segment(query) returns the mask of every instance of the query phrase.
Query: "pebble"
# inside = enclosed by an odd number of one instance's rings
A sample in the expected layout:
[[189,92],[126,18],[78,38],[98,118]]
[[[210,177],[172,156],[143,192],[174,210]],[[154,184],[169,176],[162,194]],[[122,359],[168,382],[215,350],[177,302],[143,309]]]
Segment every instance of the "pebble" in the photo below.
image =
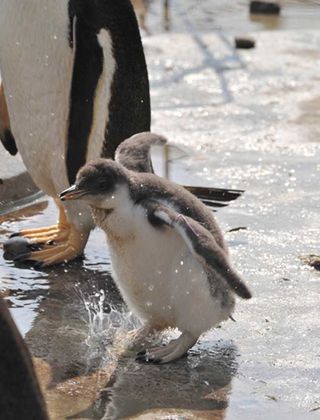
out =
[[276,2],[268,1],[251,1],[250,4],[250,13],[253,14],[260,14],[275,15],[279,15],[281,10],[281,6]]
[[255,47],[255,41],[253,38],[247,37],[235,37],[235,47],[238,49],[250,49]]

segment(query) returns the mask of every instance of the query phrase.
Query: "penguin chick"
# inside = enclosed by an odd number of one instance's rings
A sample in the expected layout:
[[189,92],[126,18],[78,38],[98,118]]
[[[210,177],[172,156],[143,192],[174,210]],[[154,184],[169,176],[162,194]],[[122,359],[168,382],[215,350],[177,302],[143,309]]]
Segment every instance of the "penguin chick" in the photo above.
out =
[[193,195],[182,187],[150,173],[139,173],[128,170],[119,163],[109,160],[99,159],[84,166],[79,172],[74,185],[60,194],[61,201],[81,199],[91,206],[94,219],[97,225],[105,231],[110,251],[115,282],[129,308],[144,324],[143,331],[161,330],[171,327],[181,330],[181,336],[164,347],[147,349],[139,353],[137,360],[158,363],[166,363],[180,358],[195,344],[201,334],[229,318],[234,308],[236,295],[248,300],[252,294],[230,264],[227,248],[219,228],[210,210]]

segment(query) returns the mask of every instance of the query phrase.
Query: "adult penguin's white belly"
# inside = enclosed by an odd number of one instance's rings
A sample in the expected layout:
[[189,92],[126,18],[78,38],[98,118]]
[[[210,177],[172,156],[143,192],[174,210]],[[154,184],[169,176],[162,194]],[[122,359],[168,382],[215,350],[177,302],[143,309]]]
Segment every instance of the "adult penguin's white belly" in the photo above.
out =
[[18,149],[31,176],[40,189],[55,199],[60,210],[59,223],[51,227],[23,231],[18,234],[41,245],[41,251],[19,253],[12,258],[35,260],[47,265],[69,260],[82,253],[93,224],[88,207],[80,203],[60,203],[56,194],[74,182],[77,171],[87,161],[102,155],[112,157],[118,144],[132,134],[150,129],[150,111],[148,77],[139,33],[134,13],[129,0],[114,1],[110,0],[90,1],[72,0],[68,1],[32,0],[25,2],[18,0],[0,0],[0,67],[10,119],[12,133]]
[[[50,7],[50,11],[44,7],[35,6],[37,2],[28,2],[19,6],[17,0],[10,0],[11,6],[6,1],[1,4],[0,29],[0,59],[1,73],[3,78],[12,131],[19,151],[33,179],[41,189],[51,196],[55,196],[62,185],[68,185],[65,159],[61,159],[65,154],[67,140],[66,135],[68,122],[70,89],[72,77],[73,51],[69,46],[68,39],[65,34],[69,24],[67,9],[67,3],[55,2],[55,7]],[[20,13],[21,19],[20,23],[12,26],[12,21],[17,19],[11,15]]]

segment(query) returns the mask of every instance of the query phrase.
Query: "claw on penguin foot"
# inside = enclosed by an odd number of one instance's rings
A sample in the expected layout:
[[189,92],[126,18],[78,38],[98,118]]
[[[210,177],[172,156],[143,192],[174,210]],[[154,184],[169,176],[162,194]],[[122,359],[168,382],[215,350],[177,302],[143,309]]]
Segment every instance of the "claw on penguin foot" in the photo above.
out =
[[161,359],[159,358],[155,358],[149,355],[150,354],[146,351],[143,351],[138,353],[136,358],[135,360],[140,363],[156,364],[160,364],[161,363]]

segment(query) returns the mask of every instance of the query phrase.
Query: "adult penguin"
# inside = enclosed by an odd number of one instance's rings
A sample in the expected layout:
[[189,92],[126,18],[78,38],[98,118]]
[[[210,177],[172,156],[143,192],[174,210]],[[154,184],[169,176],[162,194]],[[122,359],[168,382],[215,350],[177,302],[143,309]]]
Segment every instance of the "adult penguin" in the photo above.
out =
[[42,396],[30,354],[11,316],[4,299],[0,295],[0,407],[1,419],[12,420],[20,419],[29,420],[48,420],[48,417],[44,400]]
[[38,229],[23,230],[18,235],[26,237],[34,243],[41,244],[41,249],[28,255],[28,259],[49,265],[71,260],[82,253],[93,225],[91,215],[87,206],[80,203],[61,203],[56,194],[72,184],[80,167],[90,160],[100,156],[113,157],[116,148],[121,141],[136,133],[150,130],[150,106],[148,77],[143,49],[134,11],[129,0],[71,0],[67,1],[35,0],[24,2],[17,0],[0,0],[0,66],[5,96],[10,118],[0,133],[4,145],[11,153],[15,153],[17,147],[30,174],[40,189],[54,198],[59,210],[59,219],[56,225]]
[[7,151],[12,155],[17,155],[17,148],[13,137],[11,132],[9,116],[7,107],[6,100],[2,84],[0,84],[0,140]]
[[[70,260],[81,254],[86,244],[93,222],[88,207],[80,202],[61,203],[56,194],[73,183],[77,172],[87,161],[100,157],[114,157],[115,150],[120,143],[134,134],[150,130],[150,105],[148,76],[142,44],[134,12],[130,0],[67,0],[56,2],[48,0],[31,0],[25,3],[18,0],[0,0],[0,66],[4,90],[0,89],[0,139],[10,154],[15,154],[18,149],[31,176],[41,190],[53,197],[59,209],[59,219],[56,225],[44,228],[24,230],[15,235],[20,236],[19,241],[7,243],[7,258],[18,260],[33,260],[42,265],[50,265]],[[188,189],[210,205],[218,201],[229,201],[238,197],[242,191],[220,190],[208,188],[189,187]]]

